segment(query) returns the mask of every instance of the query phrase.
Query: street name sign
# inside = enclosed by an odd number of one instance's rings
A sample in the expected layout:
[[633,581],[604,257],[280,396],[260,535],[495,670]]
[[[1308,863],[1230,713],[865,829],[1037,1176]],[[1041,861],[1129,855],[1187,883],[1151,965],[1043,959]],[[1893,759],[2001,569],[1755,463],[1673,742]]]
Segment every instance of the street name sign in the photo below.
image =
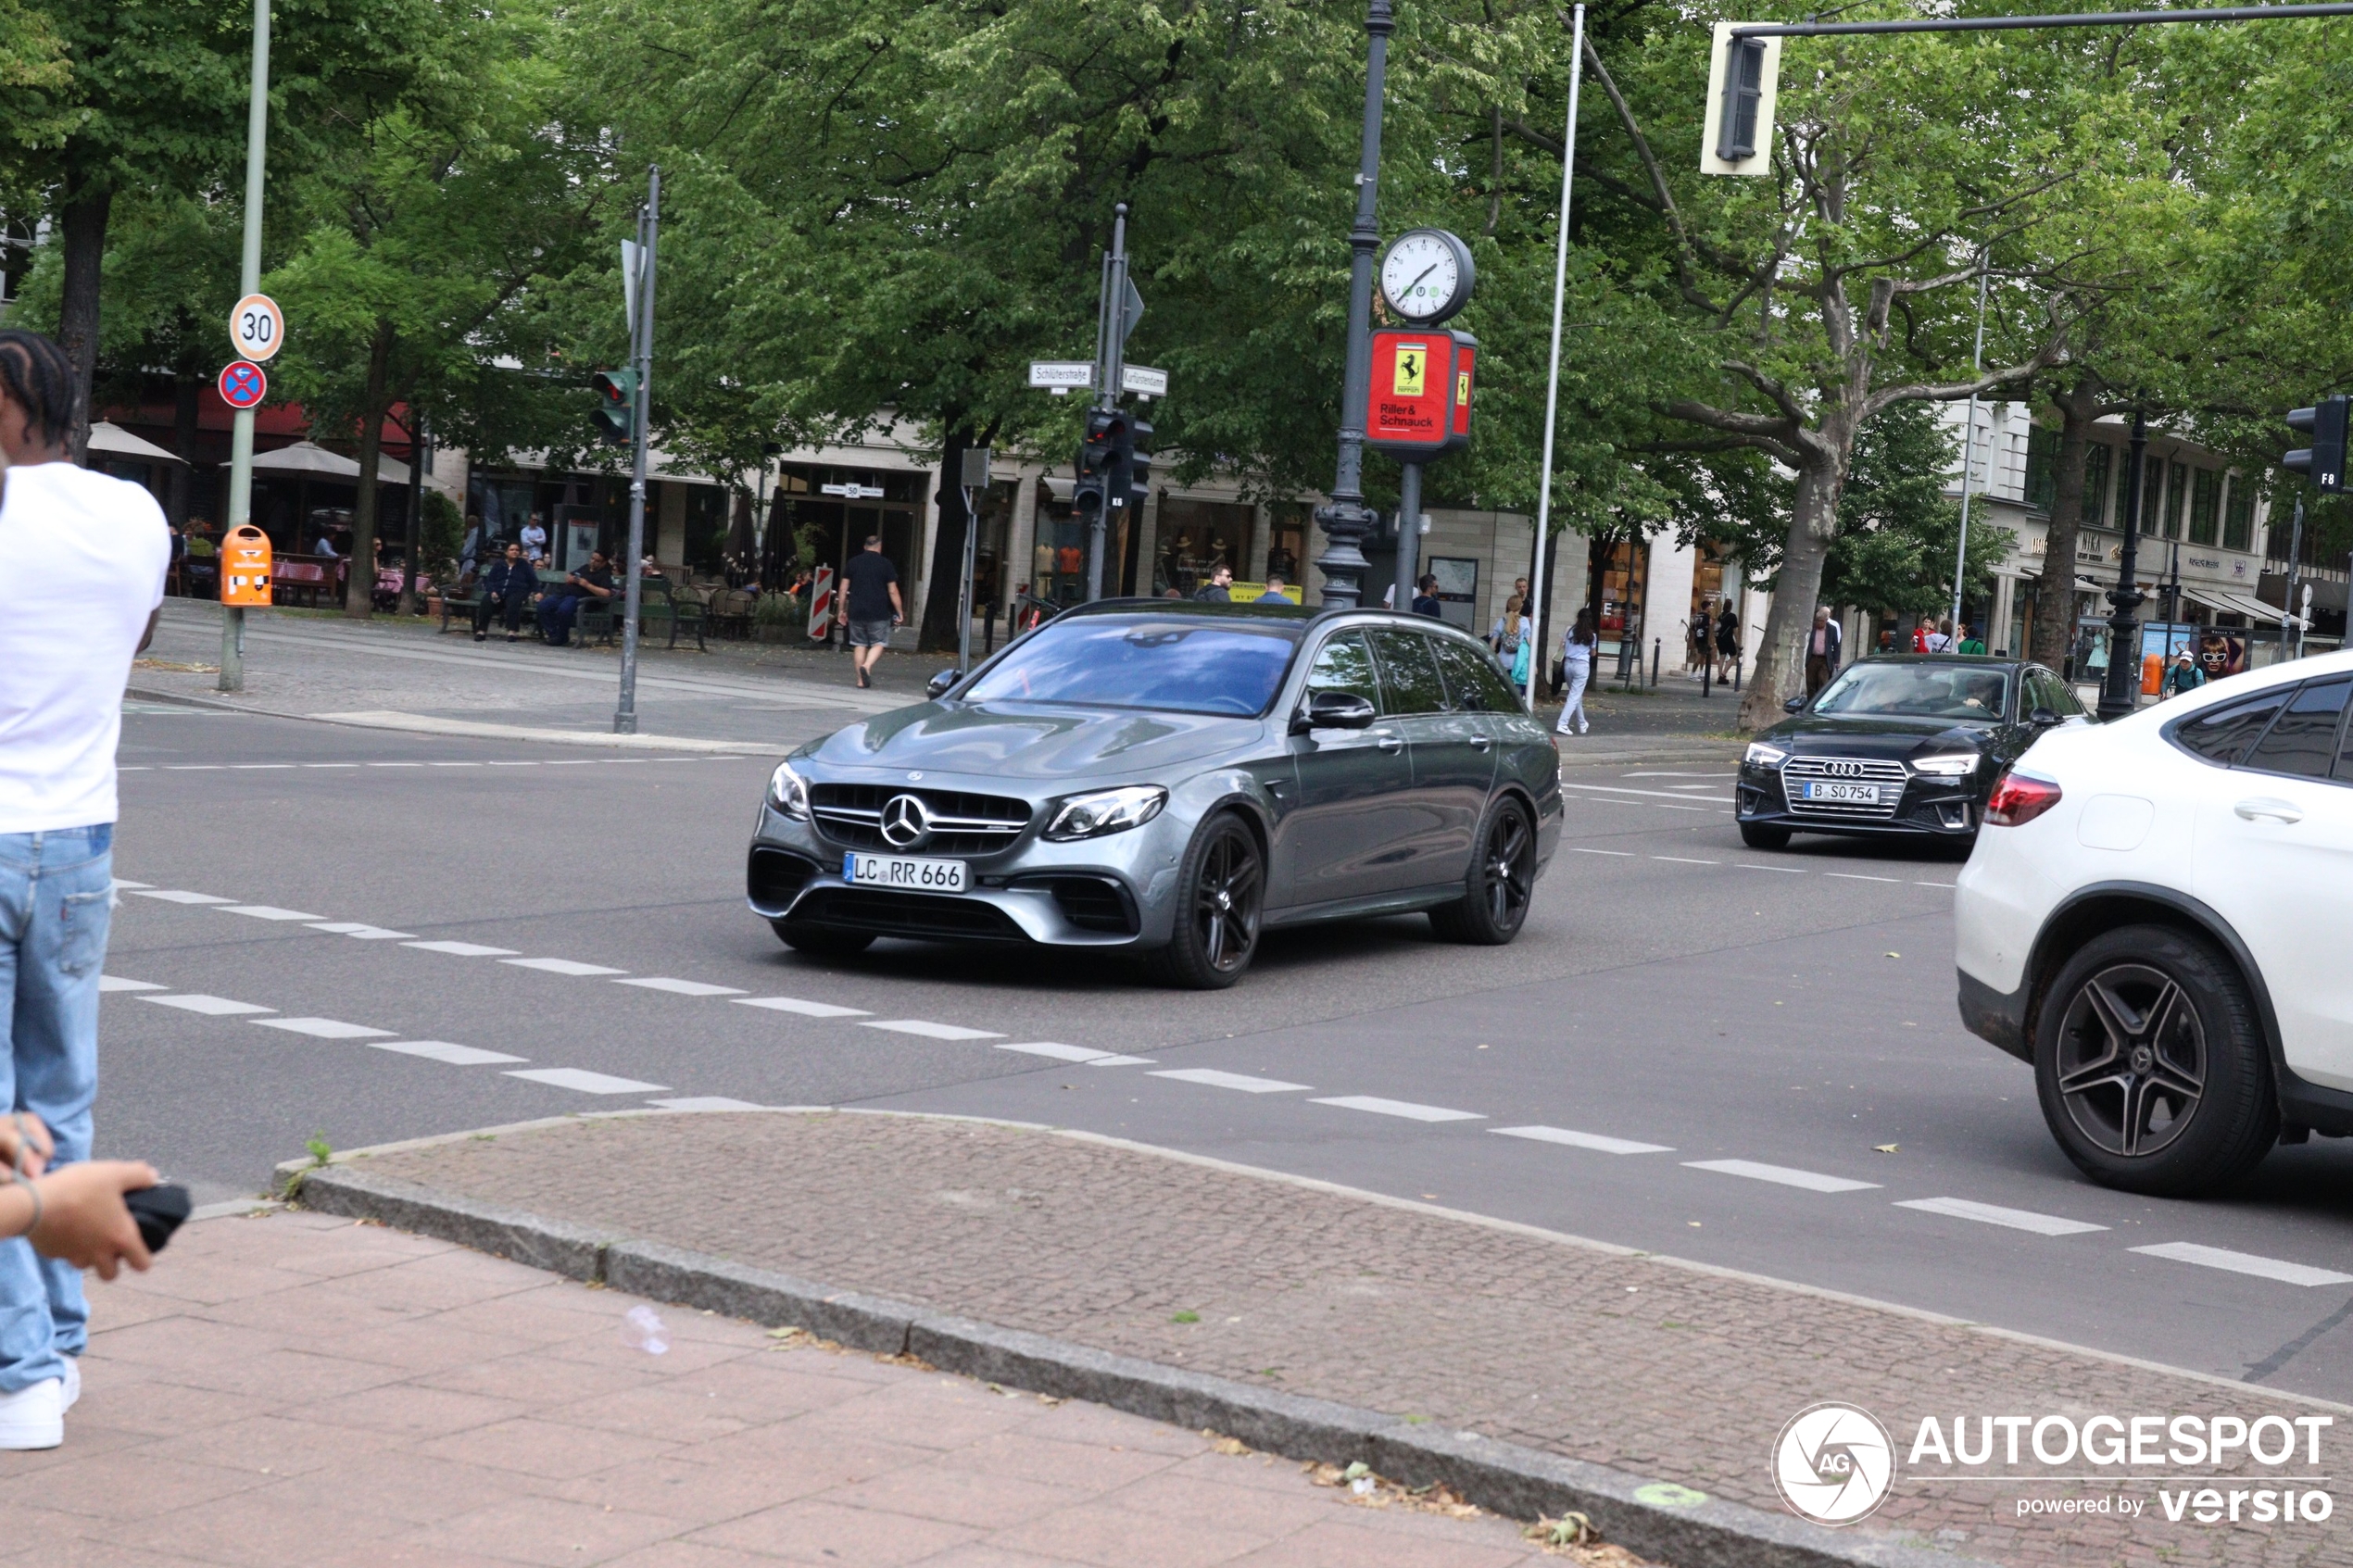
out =
[[820,488],[822,494],[850,498],[882,498],[886,493],[883,487],[849,483],[837,484],[833,483],[822,484]]
[[1029,365],[1029,387],[1049,389],[1054,396],[1065,395],[1072,390],[1092,390],[1095,367],[1091,362],[1032,361]]
[[1122,391],[1148,397],[1165,397],[1168,385],[1168,376],[1165,370],[1133,365],[1124,365],[1122,369]]

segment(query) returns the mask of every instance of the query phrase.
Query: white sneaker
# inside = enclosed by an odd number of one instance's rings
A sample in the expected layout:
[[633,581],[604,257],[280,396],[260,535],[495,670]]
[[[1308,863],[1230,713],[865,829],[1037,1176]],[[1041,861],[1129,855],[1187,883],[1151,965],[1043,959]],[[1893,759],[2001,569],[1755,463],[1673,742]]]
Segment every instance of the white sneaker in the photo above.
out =
[[63,1375],[59,1408],[61,1413],[71,1409],[78,1401],[82,1392],[82,1382],[78,1357],[61,1356],[65,1371]]
[[53,1449],[61,1445],[63,1435],[63,1378],[49,1378],[11,1394],[0,1395],[0,1450],[18,1451]]

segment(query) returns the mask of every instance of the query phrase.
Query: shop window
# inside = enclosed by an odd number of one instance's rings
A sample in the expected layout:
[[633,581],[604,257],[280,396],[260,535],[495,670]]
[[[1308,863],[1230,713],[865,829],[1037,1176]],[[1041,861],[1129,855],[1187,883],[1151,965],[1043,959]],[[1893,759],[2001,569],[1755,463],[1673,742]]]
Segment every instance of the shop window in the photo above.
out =
[[2190,498],[2188,483],[2190,470],[2185,463],[2176,460],[2168,465],[2170,469],[2163,533],[2170,539],[2183,538],[2184,521]]
[[1197,500],[1164,495],[1159,506],[1153,592],[1158,593],[1172,587],[1189,596],[1220,563],[1229,568],[1239,579],[1249,576],[1248,558],[1255,508],[1245,505]]
[[2108,526],[2109,522],[2109,494],[2113,467],[2114,449],[2102,443],[2091,442],[2086,451],[2082,523],[2091,526]]
[[2048,513],[2056,495],[2058,433],[2037,423],[2028,426],[2025,459],[2024,499],[2030,508]]
[[2251,549],[2254,493],[2252,484],[2243,476],[2232,475],[2229,480],[2224,516],[2222,545],[2226,549],[2244,551]]
[[2217,542],[2221,475],[2215,470],[2201,469],[2196,471],[2192,485],[2187,537],[2191,544],[2212,546]]
[[2137,528],[2142,534],[2153,534],[2160,532],[2159,521],[2162,516],[2165,470],[2164,458],[2151,455],[2145,461]]

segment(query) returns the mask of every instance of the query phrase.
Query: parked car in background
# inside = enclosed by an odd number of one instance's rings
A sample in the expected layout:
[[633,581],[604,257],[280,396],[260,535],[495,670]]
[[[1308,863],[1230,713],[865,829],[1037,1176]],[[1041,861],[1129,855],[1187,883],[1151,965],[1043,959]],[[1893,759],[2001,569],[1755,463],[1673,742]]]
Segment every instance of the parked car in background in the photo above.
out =
[[872,718],[799,748],[775,770],[759,815],[748,867],[749,906],[799,951],[851,954],[886,936],[1141,952],[1164,981],[1198,989],[1230,985],[1247,968],[1266,928],[1305,922],[1425,910],[1441,936],[1478,945],[1510,942],[1559,834],[1562,807],[1555,746],[1480,643],[1424,618],[1382,610],[1316,611],[1292,607],[1116,599],[1069,610],[1026,634],[971,672],[943,671],[925,702]]
[[2040,664],[1957,655],[1869,657],[1841,671],[1812,700],[1791,698],[1792,717],[1760,733],[1744,755],[1735,787],[1735,813],[1743,842],[1755,848],[1783,848],[1795,833],[1932,838],[1965,844],[1975,838],[1994,778],[2048,730],[2091,722],[2066,682]]
[[1994,788],[1982,834],[1956,890],[1960,1014],[1973,1032],[2033,1064],[2043,1112],[2063,1150],[2093,1180],[2142,1193],[2186,1195],[2216,1191],[2249,1169],[2276,1143],[2353,1135],[2353,965],[2347,959],[2353,897],[2353,653],[2335,653],[2238,676],[2102,726],[2046,733]]

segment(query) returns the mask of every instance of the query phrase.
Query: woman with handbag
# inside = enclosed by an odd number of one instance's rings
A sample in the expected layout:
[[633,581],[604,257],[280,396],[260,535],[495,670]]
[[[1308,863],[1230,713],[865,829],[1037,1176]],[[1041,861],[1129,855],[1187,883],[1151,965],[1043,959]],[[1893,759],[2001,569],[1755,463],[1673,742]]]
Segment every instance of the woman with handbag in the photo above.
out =
[[1562,734],[1585,734],[1591,730],[1582,708],[1582,697],[1590,679],[1598,639],[1590,608],[1579,609],[1564,639],[1562,661],[1566,675],[1566,696],[1555,733]]

